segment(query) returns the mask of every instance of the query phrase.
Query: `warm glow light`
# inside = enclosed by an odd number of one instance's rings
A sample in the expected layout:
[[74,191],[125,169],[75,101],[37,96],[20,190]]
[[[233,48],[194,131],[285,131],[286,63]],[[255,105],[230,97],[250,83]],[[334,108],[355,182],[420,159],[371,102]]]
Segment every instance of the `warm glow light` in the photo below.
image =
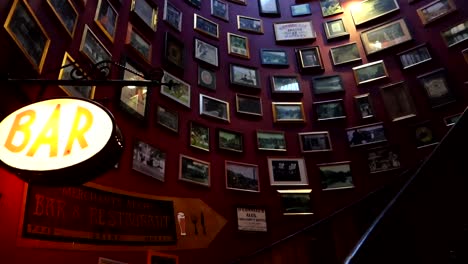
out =
[[127,86],[128,89],[135,89],[137,87],[135,86]]
[[349,4],[349,8],[351,12],[351,13],[356,12],[360,12],[362,11],[362,7],[361,2],[354,2]]

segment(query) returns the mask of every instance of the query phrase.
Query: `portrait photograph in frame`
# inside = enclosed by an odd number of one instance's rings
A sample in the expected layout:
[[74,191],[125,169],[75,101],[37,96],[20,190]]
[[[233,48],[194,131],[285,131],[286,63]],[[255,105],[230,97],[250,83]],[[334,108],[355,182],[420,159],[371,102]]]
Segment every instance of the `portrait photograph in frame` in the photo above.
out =
[[206,161],[200,160],[186,155],[180,154],[179,167],[179,180],[180,180],[208,187],[210,186],[210,163]]
[[449,127],[455,125],[456,123],[461,117],[463,113],[460,113],[456,114],[444,117],[443,119],[446,126]]
[[208,89],[214,91],[216,90],[217,82],[216,73],[199,65],[198,68],[198,85],[200,86]]
[[354,188],[353,179],[352,175],[351,170],[350,162],[341,162],[321,164],[316,164],[320,172],[321,184],[322,190],[326,191],[331,190],[347,189]]
[[164,55],[166,62],[167,62],[179,68],[180,69],[184,69],[185,56],[184,51],[184,44],[180,39],[176,37],[172,34],[170,32],[166,31],[165,36]]
[[432,121],[425,121],[420,123],[413,125],[414,137],[415,144],[418,149],[437,145],[439,142],[435,133],[434,128],[431,122]]
[[278,42],[286,41],[307,40],[315,40],[316,36],[317,36],[312,24],[312,21],[295,21],[293,22],[277,22],[273,24],[274,30],[275,40]]
[[185,106],[189,108],[191,107],[191,86],[187,83],[183,81],[171,74],[164,70],[164,74],[161,80],[162,83],[168,83],[171,81],[176,84],[171,87],[166,86],[168,85],[161,85],[161,94],[162,94]]
[[147,0],[132,0],[133,2],[131,10],[133,12],[148,26],[154,31],[156,31],[158,18],[158,9],[157,5],[153,6],[149,4]]
[[370,96],[370,93],[365,93],[367,94],[363,94],[354,96],[355,100],[356,107],[358,111],[360,118],[363,119],[373,118],[375,116],[375,112],[372,103]]
[[206,126],[196,122],[191,121],[190,124],[189,142],[191,147],[209,152],[210,150],[210,136],[209,127]]
[[373,123],[375,124],[370,124],[362,126],[349,128],[346,130],[348,141],[350,147],[354,147],[385,142],[387,141],[384,128],[383,123]]
[[272,93],[275,94],[302,94],[302,90],[299,84],[299,80],[297,75],[275,75],[271,76],[271,85]]
[[340,92],[344,92],[344,88],[342,79],[340,75],[326,75],[324,76],[314,77],[312,80],[312,91],[314,95],[322,94]]
[[262,106],[262,102],[261,98],[262,97],[243,94],[236,93],[236,109],[238,113],[250,115],[259,116],[259,117],[263,116]]
[[357,85],[361,85],[367,83],[376,81],[381,79],[388,78],[388,73],[383,60],[379,60],[379,61],[372,62],[355,67],[352,68]]
[[250,54],[249,41],[247,37],[227,32],[228,50],[228,54],[231,55],[243,58],[248,59],[250,58]]
[[230,122],[230,114],[229,103],[216,98],[211,97],[200,93],[199,97],[200,115],[207,116],[224,121],[229,122]]
[[305,114],[304,109],[302,102],[272,102],[273,119],[274,123],[289,122],[306,122]]
[[305,4],[301,4],[291,5],[291,16],[293,17],[302,16],[311,15],[311,11],[310,4],[308,3],[303,3]]
[[15,0],[13,3],[5,23],[4,27],[13,40],[20,49],[31,64],[38,73],[41,73],[49,47],[51,41],[45,30],[26,1],[22,0]]
[[380,87],[380,92],[386,108],[388,114],[390,118],[393,122],[417,116],[416,115],[416,107],[406,83],[402,81],[403,82],[394,83]]
[[112,57],[110,52],[106,49],[102,43],[86,24],[85,27],[80,47],[80,52],[84,54],[91,62],[95,64],[102,61],[107,60],[111,60]]
[[319,0],[322,14],[323,17],[328,17],[334,15],[343,13],[343,9],[340,2],[342,0]]
[[419,17],[423,25],[426,25],[430,23],[448,15],[453,12],[457,9],[453,1],[451,0],[436,0],[416,10]]
[[259,10],[261,16],[280,16],[281,14],[280,10],[279,1],[277,0],[258,0]]
[[204,17],[197,14],[194,14],[194,30],[195,30],[207,36],[217,39],[219,38],[219,25],[216,23]]
[[349,33],[346,28],[342,18],[326,21],[323,24],[325,33],[328,41],[341,38],[349,37]]
[[[146,118],[148,113],[148,87],[142,86],[125,86],[121,88],[120,101],[120,106],[128,112],[138,119],[142,120]],[[124,61],[124,66],[131,71],[123,70],[122,80],[134,80],[139,81],[144,80],[143,73],[135,67],[136,66],[128,61]]]
[[118,13],[117,11],[108,0],[99,0],[98,5],[94,19],[99,28],[103,31],[107,38],[112,42],[114,41],[116,30],[118,18]]
[[423,63],[432,60],[432,56],[431,55],[428,47],[427,44],[422,44],[397,54],[398,57],[403,69],[405,70]]
[[314,102],[313,104],[315,111],[317,119],[317,121],[333,120],[338,119],[345,119],[346,117],[344,103],[343,99],[335,99],[337,100],[333,100]]
[[304,185],[308,185],[308,179],[306,166],[304,158],[289,158],[285,157],[277,158],[271,157],[267,158],[270,183],[271,186],[287,186]]
[[194,57],[199,60],[212,66],[217,67],[219,66],[218,49],[219,48],[209,43],[195,37],[194,42],[194,53],[195,51]]
[[225,165],[226,189],[241,191],[252,192],[260,192],[260,183],[258,171],[258,165],[252,164],[243,163],[225,160]]
[[48,5],[50,6],[54,13],[58,18],[68,33],[73,37],[75,31],[79,16],[78,12],[76,8],[70,0],[47,0]]
[[394,147],[386,146],[375,148],[368,150],[368,164],[370,173],[376,173],[393,170],[399,169],[401,166],[400,159],[400,155]]
[[235,152],[239,152],[239,153],[243,152],[243,134],[239,132],[230,130],[227,130],[219,128],[218,130],[217,128],[217,134],[218,148],[222,150],[232,151]]
[[360,61],[362,60],[359,51],[357,44],[358,43],[352,42],[354,43],[350,43],[330,48],[330,53],[332,60],[334,66],[336,66],[350,63]]
[[148,40],[139,32],[136,29],[133,25],[129,23],[128,25],[126,38],[125,43],[126,44],[132,49],[141,57],[146,61],[149,62],[151,61],[152,50],[152,46],[150,41]]
[[278,67],[289,67],[288,56],[285,50],[279,49],[261,49],[260,52],[261,59],[261,63],[263,66]]
[[253,67],[234,64],[230,64],[230,83],[236,85],[254,88],[261,88],[260,84],[260,80],[259,73],[258,69]]
[[174,111],[162,106],[158,105],[157,107],[156,114],[156,120],[158,124],[176,133],[178,133],[179,129],[179,116],[177,111]]
[[152,177],[163,182],[165,181],[165,168],[166,154],[159,149],[137,139],[136,139],[134,143],[132,169],[139,172]]
[[280,196],[281,203],[283,212],[283,215],[313,215],[311,200],[310,194],[311,196],[312,189],[299,189],[295,190],[277,190]]
[[311,70],[324,70],[323,64],[320,51],[318,46],[311,46],[313,47],[306,48],[302,48],[296,49],[297,58],[299,63],[300,70],[304,71]]
[[442,37],[447,47],[452,47],[458,44],[463,42],[468,39],[468,20],[465,20],[465,21],[452,26],[449,28],[441,32]]
[[261,19],[250,17],[245,16],[237,15],[237,20],[238,30],[253,33],[259,34],[263,34],[264,30],[263,29],[263,22]]
[[256,134],[257,138],[257,144],[258,150],[280,151],[286,151],[286,144],[285,133],[282,131],[267,131],[257,130]]
[[211,0],[211,15],[225,21],[229,21],[229,7],[228,3],[225,2],[220,0]]
[[147,263],[145,264],[179,264],[179,257],[176,255],[171,255],[163,253],[157,252],[151,251],[153,250],[148,250],[147,259]]
[[455,97],[451,90],[449,85],[446,71],[442,68],[433,71],[419,76],[417,78],[425,90],[432,108],[436,108],[453,102],[455,101]]
[[397,0],[365,0],[357,3],[350,11],[355,25],[358,26],[368,22],[375,19],[397,11],[400,9]]
[[[62,67],[59,73],[58,80],[70,80],[74,79],[72,75],[77,73],[82,76],[82,69],[80,69],[78,64],[75,64],[75,60],[66,52],[63,59],[62,63]],[[93,99],[95,91],[95,86],[58,86],[63,90],[64,90],[67,95],[74,97],[78,97],[82,98]],[[76,79],[81,76],[76,76],[75,80]],[[63,66],[69,65],[67,68]]]
[[167,0],[165,0],[164,5],[163,20],[165,21],[171,26],[178,31],[181,32],[182,28],[182,22],[183,14],[171,1]]
[[301,152],[304,153],[321,152],[332,151],[332,145],[330,137],[329,132],[325,131],[319,131],[315,132],[303,132],[298,134],[300,145]]
[[[412,36],[404,19],[400,19],[372,28],[368,30],[364,31],[360,34],[364,49],[367,55],[370,55],[392,47],[401,44],[405,43],[412,40]],[[375,43],[380,43],[376,46]]]

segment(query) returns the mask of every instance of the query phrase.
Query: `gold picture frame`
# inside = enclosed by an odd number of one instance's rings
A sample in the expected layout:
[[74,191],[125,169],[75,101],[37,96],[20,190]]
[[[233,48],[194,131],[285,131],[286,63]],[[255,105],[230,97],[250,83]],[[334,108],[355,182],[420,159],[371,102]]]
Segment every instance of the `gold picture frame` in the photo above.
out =
[[[72,75],[74,70],[79,74],[83,74],[80,69],[78,64],[76,64],[74,59],[70,55],[66,51],[62,63],[62,67],[59,73],[58,80],[69,80],[73,79]],[[94,99],[95,86],[58,86],[68,95],[74,97],[78,97],[90,99]],[[79,78],[80,76],[76,76]]]
[[251,58],[250,57],[250,52],[249,41],[247,37],[228,32],[227,34],[228,52],[229,55],[235,56],[247,59]]
[[108,0],[99,0],[97,7],[95,16],[94,20],[98,26],[103,32],[106,36],[112,42],[114,41],[117,25],[118,18],[119,16],[117,11]]

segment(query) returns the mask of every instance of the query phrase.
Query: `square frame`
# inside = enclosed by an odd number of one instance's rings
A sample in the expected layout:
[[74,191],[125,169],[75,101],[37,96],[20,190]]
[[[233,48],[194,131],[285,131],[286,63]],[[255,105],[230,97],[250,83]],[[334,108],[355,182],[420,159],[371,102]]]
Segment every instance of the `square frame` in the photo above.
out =
[[236,85],[253,88],[257,88],[259,89],[261,88],[260,84],[260,80],[259,71],[257,68],[253,68],[253,67],[235,64],[231,64],[229,65],[230,71],[230,83]]
[[114,41],[117,25],[118,18],[119,16],[117,11],[113,5],[107,0],[99,0],[98,3],[95,15],[94,20],[98,26],[103,32],[112,43]]
[[467,40],[468,38],[468,20],[464,20],[466,21],[457,24],[445,30],[441,31],[441,34],[442,38],[447,46],[448,47],[452,47]]
[[277,190],[280,196],[281,203],[282,205],[283,215],[313,215],[312,208],[311,197],[312,189],[298,189],[294,190]]
[[211,0],[211,15],[217,18],[221,19],[225,21],[229,21],[229,7],[228,3],[220,0]]
[[273,119],[274,123],[279,123],[302,122],[306,122],[306,119],[303,104],[302,102],[272,102],[272,107]]
[[250,57],[250,52],[249,41],[247,37],[227,32],[228,54],[234,56],[235,56],[247,59],[251,58]]
[[230,130],[223,129],[219,128],[218,130],[217,128],[217,136],[218,148],[221,150],[225,150],[235,152],[242,153],[244,149],[243,144],[244,140],[243,139],[243,134],[239,132]]
[[[65,52],[64,58],[63,58],[61,66],[63,67],[69,65],[68,67],[62,68],[59,73],[58,80],[69,80],[73,79],[71,75],[74,70],[79,72],[83,70],[79,66],[75,61],[69,54],[70,53]],[[90,99],[94,99],[95,86],[58,86],[63,90],[70,96],[74,97],[78,97]]]
[[165,181],[165,174],[166,154],[159,149],[153,146],[138,139],[134,140],[133,152],[132,169],[134,170],[163,182]]
[[356,42],[351,42],[353,43],[348,43],[343,45],[337,46],[330,48],[330,55],[334,66],[335,66],[361,61],[362,59]]
[[158,14],[158,8],[157,6],[153,6],[149,4],[147,0],[132,0],[131,11],[135,13],[141,20],[155,32],[157,30]]
[[302,89],[299,82],[299,77],[296,75],[272,75],[271,78],[271,89],[273,94],[302,94]]
[[59,20],[71,37],[73,37],[77,24],[79,18],[79,14],[77,10],[72,1],[68,0],[64,1],[65,0],[47,0],[48,5],[49,5]]
[[324,76],[314,77],[312,80],[312,91],[314,95],[325,94],[330,93],[345,92],[344,87],[342,79],[340,75],[326,75]]
[[259,172],[258,165],[252,164],[243,163],[225,160],[225,169],[226,189],[248,192],[253,192],[257,193],[260,192],[260,187]]
[[301,71],[313,70],[317,70],[321,71],[324,70],[323,62],[322,59],[319,47],[317,46],[311,46],[313,47],[302,48],[296,49],[297,61],[298,59],[299,66]]
[[356,107],[361,119],[365,119],[374,118],[375,116],[375,111],[371,100],[370,93],[365,93],[367,94],[363,94],[354,96]]
[[444,68],[439,68],[439,69],[417,76],[417,78],[425,90],[432,108],[436,108],[451,103],[455,101],[455,97],[452,91],[448,82],[448,77],[446,72]]
[[158,105],[156,111],[156,120],[158,124],[176,133],[178,133],[179,129],[179,116],[177,111],[173,111],[168,109],[168,108]]
[[426,25],[435,21],[450,14],[457,10],[456,6],[455,5],[452,0],[436,0],[416,10],[419,17],[423,25]]
[[103,44],[91,30],[86,24],[83,34],[82,40],[80,46],[79,51],[87,57],[91,62],[95,64],[102,61],[107,60],[111,60],[112,56],[110,52],[107,50]]
[[186,155],[180,154],[179,163],[179,180],[188,182],[208,187],[210,187],[211,176],[210,173],[210,163],[205,161],[194,158]]
[[166,71],[165,70],[163,76],[161,80],[162,83],[168,83],[171,81],[175,83],[171,88],[165,85],[161,85],[161,94],[162,94],[183,105],[191,109],[191,86],[187,83],[178,78],[171,74]]
[[344,12],[340,2],[342,0],[320,0],[320,4],[322,15],[323,17],[327,17],[332,16],[338,14],[340,14]]
[[195,59],[213,66],[218,67],[219,66],[219,62],[218,47],[211,44],[200,39],[196,38],[194,40],[194,55]]
[[331,20],[323,22],[324,32],[325,30],[326,36],[328,41],[336,39],[341,38],[349,37],[349,33],[346,28],[342,18],[338,18],[338,19]]
[[263,116],[262,106],[262,102],[261,98],[262,97],[243,94],[236,93],[236,109],[238,113],[257,116]]
[[[365,51],[367,55],[375,54],[376,53],[390,48],[407,42],[412,40],[412,36],[404,19],[399,19],[394,21],[383,24],[365,31],[361,32],[360,36]],[[375,45],[374,43],[380,43],[379,45]],[[389,1],[391,0],[384,0]]]
[[263,26],[263,22],[261,19],[257,18],[249,17],[245,16],[237,15],[237,26],[239,31],[243,31],[253,33],[259,34],[263,34],[264,31]]
[[397,0],[365,0],[360,2],[359,2],[355,8],[351,9],[351,15],[353,19],[355,25],[358,26],[366,23],[373,20],[387,15],[388,14],[398,11],[400,9]]
[[280,16],[281,14],[278,0],[258,0],[258,4],[259,12],[261,16]]
[[200,115],[207,116],[224,121],[229,122],[230,122],[230,112],[229,103],[216,98],[212,97],[202,94],[200,94],[199,97],[199,107],[200,107],[199,111]]
[[301,152],[304,153],[323,152],[332,151],[333,149],[329,133],[328,131],[318,131],[316,132],[306,132],[298,133],[299,140]]
[[263,66],[278,67],[288,67],[289,65],[287,52],[285,50],[279,49],[261,49],[260,51],[261,63]]
[[321,101],[317,102],[313,102],[313,104],[317,118],[317,121],[333,120],[340,119],[346,119],[346,116],[344,103],[343,99],[337,99],[335,100]]
[[219,25],[216,23],[202,16],[195,13],[194,16],[194,30],[207,36],[217,39],[219,38]]
[[323,191],[346,189],[355,188],[351,171],[351,162],[347,161],[344,162],[340,162],[321,164],[316,164],[320,172],[321,186]]
[[393,122],[398,121],[416,116],[417,112],[416,107],[406,83],[402,81],[403,82],[393,83],[379,88],[387,112],[390,118]]
[[210,131],[209,127],[197,122],[192,121],[190,122],[189,143],[190,147],[205,151],[210,152]]
[[353,72],[356,82],[357,85],[361,85],[367,83],[373,82],[381,79],[388,78],[388,73],[385,64],[383,60],[379,60],[379,61],[372,62],[355,67],[352,68]]
[[172,27],[178,31],[181,32],[182,28],[182,24],[183,14],[170,0],[165,0],[164,5],[163,16],[163,20],[165,21]]
[[185,52],[184,43],[168,31],[167,30],[165,34],[164,57],[165,61],[169,63],[174,66],[178,67],[180,69],[184,69],[185,57]]
[[355,147],[386,142],[387,140],[384,128],[383,123],[373,123],[375,124],[370,124],[362,126],[347,128],[346,131],[348,142],[350,147]]
[[258,130],[256,131],[257,143],[257,149],[259,150],[276,151],[285,151],[287,150],[286,145],[285,132],[281,131],[270,131]]
[[282,158],[267,157],[269,177],[271,186],[290,186],[307,185],[309,184],[305,162],[304,158],[294,158],[280,157]]
[[309,40],[316,40],[317,35],[313,27],[312,21],[296,21],[292,22],[277,22],[273,23],[274,31],[275,41],[279,42],[286,41]]
[[426,43],[422,44],[414,47],[410,49],[397,54],[398,57],[401,65],[404,70],[408,69],[428,61],[432,60],[432,57],[428,47]]

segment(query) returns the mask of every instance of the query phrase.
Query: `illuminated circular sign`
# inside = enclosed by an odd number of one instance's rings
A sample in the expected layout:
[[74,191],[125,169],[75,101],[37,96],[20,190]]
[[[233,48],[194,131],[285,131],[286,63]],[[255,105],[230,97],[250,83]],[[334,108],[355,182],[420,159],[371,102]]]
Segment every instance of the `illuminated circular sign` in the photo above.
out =
[[7,116],[0,124],[0,161],[11,171],[27,182],[39,184],[56,185],[68,185],[81,184],[95,178],[109,168],[113,167],[118,162],[123,150],[123,138],[119,129],[116,125],[112,114],[101,105],[89,100],[69,97],[42,101],[24,107]]

